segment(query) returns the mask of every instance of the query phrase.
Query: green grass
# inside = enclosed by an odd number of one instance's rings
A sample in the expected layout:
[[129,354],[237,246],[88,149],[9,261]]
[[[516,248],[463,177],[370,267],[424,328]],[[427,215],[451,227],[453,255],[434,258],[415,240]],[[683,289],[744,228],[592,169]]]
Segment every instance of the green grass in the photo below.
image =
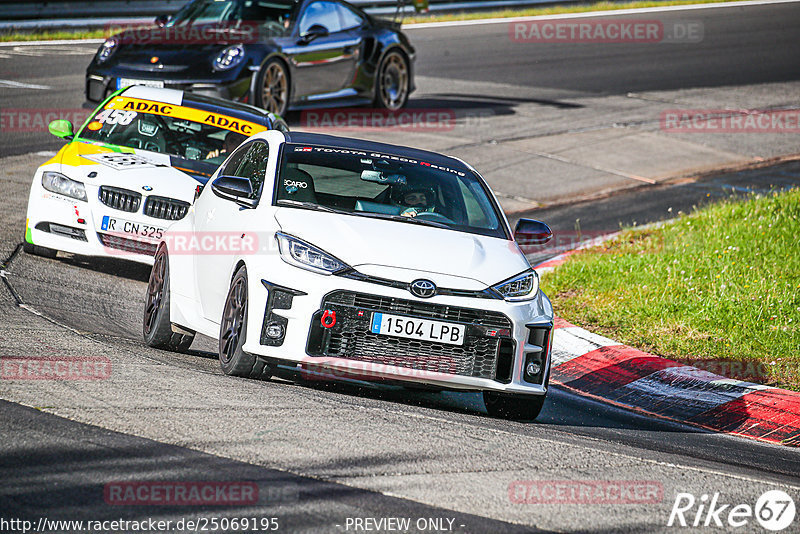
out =
[[621,2],[590,2],[578,5],[557,5],[546,7],[507,9],[494,11],[466,12],[457,13],[407,16],[404,20],[404,24],[446,21],[469,20],[492,18],[505,18],[580,13],[595,11],[607,11],[653,7],[700,4],[739,1],[739,0],[649,0],[645,1]]
[[43,40],[66,40],[97,39],[109,37],[107,29],[98,29],[96,30],[87,30],[75,31],[67,30],[51,31],[17,32],[0,34],[0,42],[36,41]]
[[543,277],[542,288],[551,298],[557,314],[571,322],[640,349],[671,359],[688,360],[747,361],[762,365],[766,375],[762,382],[800,391],[800,210],[800,189],[786,192],[732,199],[697,210],[655,229],[627,229],[616,239],[601,246],[577,253],[566,263]]
[[[621,2],[598,2],[575,5],[557,5],[545,7],[510,9],[491,11],[448,13],[450,14],[422,14],[405,17],[403,23],[407,25],[415,23],[482,19],[487,18],[510,18],[514,17],[580,13],[592,11],[606,11],[652,7],[740,1],[736,0],[649,0],[645,1]],[[0,42],[75,39],[92,39],[109,37],[106,29],[84,30],[75,31],[64,30],[52,31],[17,32],[0,34]]]

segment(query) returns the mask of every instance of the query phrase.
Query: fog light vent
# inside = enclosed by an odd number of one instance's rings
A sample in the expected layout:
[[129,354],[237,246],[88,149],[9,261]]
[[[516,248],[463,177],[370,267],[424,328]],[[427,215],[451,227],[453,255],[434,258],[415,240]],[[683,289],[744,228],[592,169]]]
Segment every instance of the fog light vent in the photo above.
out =
[[276,322],[271,322],[266,327],[265,332],[268,338],[275,340],[283,338],[285,333],[285,329],[283,325]]

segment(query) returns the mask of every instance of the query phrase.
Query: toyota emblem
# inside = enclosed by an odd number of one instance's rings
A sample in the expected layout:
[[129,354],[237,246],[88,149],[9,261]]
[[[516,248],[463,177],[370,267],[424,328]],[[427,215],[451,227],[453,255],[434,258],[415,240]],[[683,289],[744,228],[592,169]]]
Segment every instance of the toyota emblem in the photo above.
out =
[[409,286],[409,291],[414,295],[421,298],[429,298],[434,296],[437,291],[436,285],[431,281],[424,279],[416,279]]

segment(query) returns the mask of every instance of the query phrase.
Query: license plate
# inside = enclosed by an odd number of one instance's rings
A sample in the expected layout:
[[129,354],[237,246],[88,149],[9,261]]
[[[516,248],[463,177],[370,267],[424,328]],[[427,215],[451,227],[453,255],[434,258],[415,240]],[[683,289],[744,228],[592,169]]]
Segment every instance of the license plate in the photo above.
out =
[[129,221],[109,216],[103,216],[101,226],[101,230],[109,233],[120,234],[127,234],[151,240],[160,240],[163,236],[164,228],[156,227],[142,223]]
[[122,89],[120,88],[136,85],[140,85],[150,87],[164,88],[164,82],[160,80],[143,80],[124,78],[117,78],[117,89]]
[[456,345],[463,345],[465,337],[465,326],[452,323],[378,313],[372,313],[371,332],[377,334]]

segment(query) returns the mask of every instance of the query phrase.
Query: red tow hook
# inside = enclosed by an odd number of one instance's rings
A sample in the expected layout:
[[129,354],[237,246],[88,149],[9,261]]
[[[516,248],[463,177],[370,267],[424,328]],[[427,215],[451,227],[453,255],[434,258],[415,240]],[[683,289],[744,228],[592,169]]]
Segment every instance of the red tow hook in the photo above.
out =
[[322,326],[329,329],[333,327],[336,323],[336,312],[332,310],[325,310],[321,318],[321,322]]

